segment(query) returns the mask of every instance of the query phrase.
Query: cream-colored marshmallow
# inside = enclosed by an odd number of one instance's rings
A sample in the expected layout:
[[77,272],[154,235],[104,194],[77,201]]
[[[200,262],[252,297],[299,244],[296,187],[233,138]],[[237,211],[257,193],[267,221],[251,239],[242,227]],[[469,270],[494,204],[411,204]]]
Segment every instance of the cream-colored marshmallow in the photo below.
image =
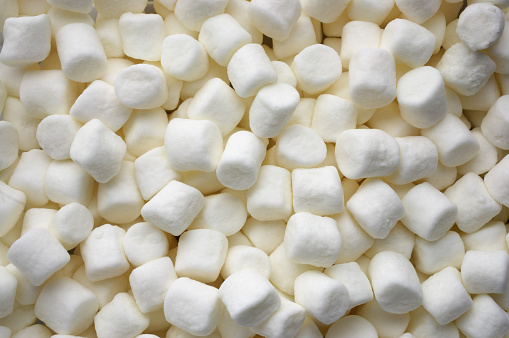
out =
[[508,279],[509,267],[509,256],[506,251],[481,251],[471,250],[466,252],[461,267],[461,276],[466,289],[470,294],[493,293],[500,294],[505,292]]
[[353,337],[358,335],[358,337],[373,338],[378,337],[377,331],[373,325],[367,320],[360,316],[356,315],[349,315],[340,319],[330,326],[325,336],[327,338],[342,338]]
[[[473,298],[473,304],[470,310],[456,320],[456,324],[462,333],[471,337],[486,337],[491,336],[493,337],[505,335],[509,329],[509,319],[506,312],[495,303],[489,295],[478,295]],[[486,326],[485,323],[489,321],[490,325]]]
[[51,115],[43,119],[38,126],[36,135],[38,142],[43,150],[54,160],[61,160],[70,159],[70,148],[75,135],[81,127],[82,124],[69,115]]
[[366,21],[350,21],[344,25],[341,35],[341,46],[340,57],[342,64],[345,68],[349,68],[349,64],[352,57],[360,50],[366,48],[379,48],[383,30],[375,23]]
[[298,124],[294,124],[284,129],[279,136],[276,145],[276,154],[275,154],[278,165],[289,170],[292,170],[296,168],[307,168],[315,166],[319,164],[325,159],[327,151],[325,143],[322,139],[313,129]]
[[154,14],[136,13],[125,13],[120,16],[119,23],[119,32],[122,39],[122,44],[125,55],[137,59],[149,61],[159,61],[161,58],[162,45],[166,34],[164,22],[162,17]]
[[498,156],[499,150],[491,143],[486,138],[483,133],[481,128],[477,127],[470,131],[479,144],[480,148],[479,153],[473,158],[469,161],[462,165],[457,168],[459,173],[464,175],[469,172],[473,172],[479,175],[483,174],[488,171],[495,166],[498,160]]
[[267,221],[260,221],[250,216],[241,230],[241,231],[249,240],[254,246],[269,255],[283,242],[286,224],[283,220]]
[[509,95],[504,95],[497,99],[497,101],[493,104],[484,118],[481,125],[482,135],[495,146],[501,149],[509,150],[509,138],[505,132],[509,126],[509,118],[506,113],[509,102]]
[[354,104],[348,100],[335,96],[337,95],[321,94],[316,100],[312,114],[311,128],[319,134],[325,142],[335,142],[340,134],[344,131],[350,129],[355,129],[357,120],[357,110]]
[[14,308],[14,303],[18,285],[18,280],[16,276],[8,270],[10,269],[0,265],[0,284],[1,288],[0,297],[0,318],[4,318],[11,314]]
[[207,54],[202,44],[192,37],[186,34],[176,34],[165,37],[162,47],[161,63],[163,68],[166,73],[180,80],[187,81],[195,81],[205,76],[209,69],[209,63]]
[[438,10],[440,6],[441,2],[440,0],[420,0],[416,1],[408,0],[396,0],[395,3],[398,8],[404,15],[406,17],[416,23],[420,24],[424,22],[433,16]]
[[45,191],[47,196],[50,201],[64,205],[71,203],[79,203],[84,205],[88,205],[93,195],[95,186],[93,178],[82,168],[71,160],[63,160],[61,161],[53,160],[46,171],[45,182]]
[[164,136],[168,122],[168,117],[166,111],[162,108],[134,110],[131,116],[123,127],[123,131],[128,151],[136,156],[140,156],[154,148],[162,146],[164,142]]
[[182,23],[185,26],[189,29],[195,31],[200,31],[202,24],[209,18],[224,13],[226,7],[229,1],[225,0],[213,1],[203,0],[181,0],[176,3],[174,11],[175,15]]
[[494,5],[489,3],[484,2],[482,3],[476,3],[468,5],[460,14],[456,31],[461,41],[473,51],[486,49],[494,44],[499,39],[503,32],[505,24],[504,15],[501,9]]
[[362,305],[358,308],[357,315],[369,321],[376,329],[380,336],[387,337],[397,337],[407,330],[406,329],[410,320],[410,314],[407,313],[399,314],[390,313],[381,308],[381,307],[376,300]]
[[348,291],[350,301],[349,306],[350,309],[373,300],[373,293],[370,282],[365,274],[361,269],[358,263],[354,262],[349,262],[351,263],[336,264],[324,270],[324,274],[343,283]]
[[505,206],[509,206],[509,190],[507,187],[507,182],[509,182],[508,167],[509,169],[509,156],[506,155],[502,160],[485,175],[484,180],[485,185],[488,191],[493,198],[498,202]]
[[0,121],[0,170],[6,169],[14,163],[18,157],[19,145],[19,134],[17,129],[12,123],[5,121]]
[[248,268],[253,269],[269,280],[271,273],[271,265],[267,254],[261,250],[257,248],[246,245],[237,245],[233,246],[229,245],[230,247],[227,253],[226,259],[220,273],[222,278],[226,279],[235,272]]
[[0,194],[2,201],[0,205],[0,237],[2,237],[8,233],[16,224],[20,218],[24,210],[27,199],[25,194],[23,191],[15,189],[2,181],[0,181]]
[[335,264],[351,262],[356,260],[372,246],[375,241],[375,239],[366,233],[362,228],[355,220],[348,211],[345,210],[336,217],[337,224],[340,232],[342,243],[342,251],[341,249]]
[[305,48],[317,43],[317,40],[313,24],[312,19],[304,14],[301,15],[291,31],[289,36],[284,40],[273,40],[273,50],[276,57],[281,60],[290,57],[294,56],[300,52]]
[[86,239],[92,230],[94,225],[94,219],[87,207],[77,203],[71,203],[64,206],[56,212],[48,228],[52,235],[56,237],[67,251],[75,247],[85,239]]
[[416,268],[420,272],[430,275],[438,272],[449,266],[459,269],[465,254],[465,248],[460,236],[457,232],[449,231],[441,239],[432,242],[416,237],[416,241],[413,256]]
[[287,38],[298,19],[301,13],[301,5],[298,0],[284,1],[279,0],[275,1],[267,0],[257,0],[252,1],[248,9],[249,18],[254,26],[265,35],[276,40],[283,40]]

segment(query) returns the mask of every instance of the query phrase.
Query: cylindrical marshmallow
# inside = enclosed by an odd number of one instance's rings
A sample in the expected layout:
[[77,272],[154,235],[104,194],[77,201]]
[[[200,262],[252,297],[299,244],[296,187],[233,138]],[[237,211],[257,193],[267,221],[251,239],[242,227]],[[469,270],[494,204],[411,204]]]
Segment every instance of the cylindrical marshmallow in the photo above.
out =
[[335,95],[325,94],[321,94],[316,100],[312,114],[311,128],[319,134],[325,142],[336,142],[337,138],[343,131],[356,128],[357,118],[357,110],[354,104],[350,101]]
[[269,255],[283,242],[286,224],[283,220],[267,221],[260,221],[250,216],[242,229],[242,232],[254,246]]
[[449,231],[439,240],[431,242],[423,239],[417,236],[413,253],[413,258],[417,271],[430,275],[438,272],[449,266],[459,269],[465,254],[465,249],[463,241],[457,232]]
[[292,28],[295,24],[301,14],[301,6],[299,0],[282,1],[260,0],[254,0],[248,8],[249,17],[255,27],[265,35],[276,40],[285,40],[290,34]]
[[165,38],[162,46],[161,65],[166,73],[180,80],[187,81],[195,81],[205,76],[209,69],[209,63],[207,54],[202,44],[192,37],[186,34],[175,34]]
[[15,226],[23,212],[25,208],[26,200],[26,196],[24,192],[20,190],[15,189],[2,181],[0,181],[0,195],[3,201],[0,205],[0,236],[4,236]]
[[161,46],[166,35],[163,18],[157,14],[134,13],[123,13],[119,20],[119,32],[122,39],[123,50],[126,55],[133,58],[150,61],[159,61],[161,58]]
[[67,250],[69,250],[75,247],[81,242],[88,237],[94,225],[94,220],[92,215],[86,207],[77,203],[70,203],[63,207],[58,211],[56,213],[48,228],[48,229],[62,244]]
[[221,276],[225,279],[234,273],[243,269],[249,268],[255,270],[267,279],[270,278],[271,272],[271,265],[267,254],[257,248],[245,245],[237,245],[229,248],[224,265],[221,269]]
[[372,22],[362,21],[350,21],[344,25],[341,36],[341,46],[340,57],[342,64],[345,68],[349,68],[349,64],[352,57],[360,50],[366,48],[376,48],[380,47],[382,32],[381,28],[376,24]]
[[175,15],[182,23],[185,26],[190,30],[195,31],[200,31],[202,24],[210,17],[224,13],[226,7],[229,1],[225,0],[212,1],[205,0],[181,0],[176,3],[174,11]]
[[168,240],[165,233],[158,228],[147,222],[142,222],[132,225],[127,231],[123,239],[123,243],[124,251],[131,264],[135,266],[140,266],[150,261],[167,255],[169,246]]
[[396,5],[400,11],[404,14],[404,16],[416,23],[420,24],[424,22],[430,18],[437,12],[440,7],[441,1],[439,0],[396,0]]
[[166,112],[163,108],[157,108],[153,109],[134,110],[131,116],[123,127],[123,131],[128,152],[129,152],[136,156],[140,156],[149,151],[157,147],[163,146],[164,140],[164,136],[168,122],[168,116]]
[[[473,304],[470,310],[455,321],[456,325],[465,336],[470,337],[496,337],[506,334],[509,329],[509,319],[506,312],[499,306],[493,300],[489,295],[478,295],[473,298]],[[489,321],[490,325],[486,325]]]
[[460,14],[456,31],[461,41],[473,51],[486,49],[494,44],[500,37],[504,30],[505,23],[504,18],[504,14],[500,8],[490,3],[481,3],[469,4]]
[[273,47],[274,55],[280,60],[282,60],[295,55],[302,51],[305,48],[317,43],[317,40],[312,19],[305,14],[300,16],[287,39],[281,41],[277,40],[273,40]]
[[509,207],[509,173],[509,157],[507,154],[502,160],[485,175],[484,180],[485,185],[488,191],[493,198],[498,202],[502,204],[507,207]]
[[357,316],[361,316],[373,324],[380,336],[385,337],[399,337],[404,332],[405,332],[410,320],[410,314],[406,313],[402,314],[396,314],[390,313],[382,309],[376,300],[360,306],[356,312]]
[[38,126],[36,136],[41,147],[53,160],[64,160],[70,158],[70,148],[75,135],[82,125],[82,124],[69,115],[62,115],[58,114],[56,115],[51,115],[43,119]]
[[319,135],[312,129],[299,124],[295,124],[284,129],[281,133],[276,144],[276,158],[278,165],[289,170],[292,170],[298,168],[307,168],[315,166],[322,162],[325,159],[327,151],[325,143]]
[[13,164],[18,157],[19,145],[19,134],[17,129],[14,125],[9,122],[5,121],[0,121],[0,171],[8,167]]
[[501,149],[509,150],[509,136],[507,132],[509,125],[509,114],[506,113],[509,108],[509,95],[505,95],[500,97],[490,109],[482,121],[481,128],[483,136],[495,146]]
[[374,338],[379,337],[377,331],[373,325],[367,320],[360,316],[356,315],[349,315],[340,319],[330,326],[325,337],[328,338],[347,338],[356,336],[366,338]]

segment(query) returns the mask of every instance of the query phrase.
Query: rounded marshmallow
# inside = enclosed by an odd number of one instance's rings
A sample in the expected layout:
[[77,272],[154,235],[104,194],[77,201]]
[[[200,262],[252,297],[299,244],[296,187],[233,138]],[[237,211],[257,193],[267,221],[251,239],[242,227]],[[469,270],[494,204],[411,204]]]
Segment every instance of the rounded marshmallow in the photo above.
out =
[[340,59],[344,67],[348,68],[352,57],[360,50],[366,48],[379,48],[383,30],[376,24],[372,22],[362,21],[350,21],[344,25],[341,36],[341,42]]
[[259,325],[251,328],[252,331],[260,335],[267,337],[295,337],[303,325],[306,318],[306,312],[304,308],[298,304],[291,301],[281,296],[281,305],[274,313],[271,317]]
[[286,224],[283,220],[267,221],[260,221],[250,216],[242,229],[242,232],[254,246],[269,255],[283,242]]
[[279,136],[276,145],[276,158],[277,162],[280,166],[290,170],[297,168],[307,168],[315,166],[322,162],[325,159],[327,150],[324,142],[320,136],[312,129],[298,124],[294,124],[284,129]]
[[509,114],[507,114],[507,109],[509,109],[509,95],[505,95],[500,97],[490,109],[482,121],[481,125],[482,135],[496,147],[505,150],[509,150],[509,137],[507,134],[507,130],[509,127]]
[[493,293],[499,294],[504,293],[508,279],[509,267],[509,256],[506,251],[479,251],[471,250],[466,252],[461,267],[461,277],[466,289],[470,294]]
[[3,266],[0,266],[0,284],[1,288],[0,297],[0,318],[6,317],[12,313],[14,306],[15,299],[16,293],[18,286],[18,280],[16,276],[7,268]]
[[51,115],[43,119],[38,126],[36,136],[41,147],[53,160],[61,160],[70,159],[70,150],[72,142],[77,132],[81,128],[82,124],[69,115]]
[[0,170],[6,169],[12,164],[13,164],[18,157],[19,145],[19,134],[17,129],[14,125],[9,122],[5,121],[0,121]]
[[0,181],[0,195],[3,201],[0,205],[0,237],[3,237],[5,235],[15,226],[22,214],[26,204],[26,196],[24,192],[20,190],[15,189],[10,186],[2,181]]
[[399,10],[403,13],[405,17],[414,22],[420,24],[424,22],[433,16],[439,9],[441,4],[441,0],[396,0],[395,3]]
[[461,41],[473,51],[482,50],[492,46],[501,36],[504,30],[505,23],[504,14],[500,8],[490,3],[482,2],[484,3],[479,3],[469,4],[461,13],[458,20],[456,31]]
[[147,5],[147,0],[95,0],[94,3],[95,7],[99,14],[107,18],[118,18],[124,13],[130,12],[133,13],[138,13],[143,12]]
[[200,31],[202,24],[209,18],[224,13],[226,7],[228,3],[228,0],[218,0],[214,1],[204,0],[179,0],[176,4],[174,10],[175,15],[187,29],[194,31]]
[[410,314],[406,313],[402,314],[395,314],[387,312],[381,308],[376,300],[360,306],[356,314],[371,322],[382,337],[399,337],[404,332],[405,332],[410,320]]
[[[276,58],[282,60],[294,56],[307,47],[317,43],[317,38],[313,24],[313,22],[311,18],[304,14],[299,17],[288,38],[284,40],[273,40],[273,51]],[[272,61],[278,64],[283,61]],[[295,79],[293,72],[291,73]],[[296,86],[296,79],[295,84]]]
[[498,40],[490,47],[485,51],[492,59],[497,65],[496,72],[502,74],[509,74],[509,68],[508,64],[509,56],[508,47],[509,41],[509,24],[504,26],[504,30],[502,34]]
[[78,203],[71,203],[64,206],[56,212],[48,228],[52,235],[56,237],[67,251],[75,247],[85,239],[86,239],[92,230],[94,225],[94,220],[92,215],[86,207]]
[[336,1],[324,0],[317,1],[315,0],[301,0],[302,11],[311,17],[321,22],[326,23],[331,23],[335,21],[343,12],[349,3],[351,1],[345,0]]
[[163,231],[147,222],[143,222],[135,224],[128,229],[123,239],[123,245],[124,251],[129,261],[132,265],[137,267],[151,261],[167,255],[169,247],[168,239]]
[[126,56],[147,61],[159,61],[161,58],[161,47],[166,34],[164,22],[162,17],[156,14],[134,13],[125,13],[120,16],[119,23],[119,33],[122,39],[123,50]]
[[255,270],[267,279],[270,278],[271,272],[271,265],[267,254],[261,250],[257,248],[244,245],[237,245],[229,248],[224,265],[221,269],[221,276],[225,279],[234,273],[241,270],[249,268]]
[[276,40],[285,40],[289,36],[291,31],[301,14],[301,5],[299,0],[295,0],[283,1],[279,0],[275,1],[269,0],[255,0],[250,3],[248,10],[249,18],[254,26],[265,35]]
[[469,172],[473,172],[480,175],[485,173],[495,166],[498,160],[498,154],[499,150],[491,143],[487,139],[481,130],[478,126],[470,131],[479,144],[480,148],[478,154],[469,161],[462,165],[457,168],[459,174],[463,175]]
[[394,7],[394,0],[385,0],[381,1],[377,0],[353,0],[348,8],[348,17],[352,20],[357,20],[361,21],[372,22],[378,25],[381,25]]
[[496,201],[502,204],[507,207],[509,207],[509,191],[507,183],[509,182],[509,156],[506,155],[502,160],[485,175],[484,180],[486,188],[490,194]]
[[459,269],[465,254],[465,247],[461,238],[457,232],[449,231],[441,239],[432,242],[416,237],[415,247],[413,253],[414,262],[417,270],[425,274],[431,275],[440,271],[449,266]]
[[202,44],[192,37],[186,34],[175,34],[165,38],[162,46],[161,65],[166,73],[180,80],[187,81],[195,81],[205,76],[209,69],[208,55]]
[[135,110],[123,127],[123,131],[128,152],[129,152],[136,156],[140,156],[149,151],[164,144],[164,136],[168,122],[168,116],[166,112],[163,108]]
[[[493,300],[489,295],[478,295],[473,298],[473,304],[470,310],[455,321],[456,325],[465,336],[476,337],[492,337],[503,336],[509,329],[509,319],[506,312],[499,306]],[[491,325],[485,325],[488,321]]]
[[45,191],[50,201],[64,205],[71,203],[78,203],[86,205],[90,202],[94,191],[94,180],[85,170],[71,160],[63,160],[61,161],[53,160],[49,166],[45,178]]
[[373,325],[367,320],[360,316],[356,315],[349,315],[340,319],[330,326],[325,337],[328,338],[344,338],[355,337],[374,338],[378,337],[377,331]]
[[316,100],[312,114],[311,128],[320,135],[325,142],[336,142],[337,138],[343,131],[356,128],[357,118],[357,110],[354,104],[350,101],[335,95],[325,94],[321,94]]

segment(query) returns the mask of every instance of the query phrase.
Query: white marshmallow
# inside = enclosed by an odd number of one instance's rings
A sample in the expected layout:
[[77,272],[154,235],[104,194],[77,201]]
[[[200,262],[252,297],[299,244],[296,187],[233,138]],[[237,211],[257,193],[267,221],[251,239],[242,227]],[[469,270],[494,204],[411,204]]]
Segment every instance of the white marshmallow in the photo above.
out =
[[63,205],[71,203],[79,203],[84,205],[88,205],[93,195],[95,185],[92,177],[83,169],[71,160],[63,160],[61,161],[53,160],[48,167],[45,178],[45,191],[50,201]]
[[140,311],[136,304],[135,299],[130,294],[122,292],[117,294],[112,301],[105,305],[97,314],[94,319],[95,329],[98,338],[115,337],[134,337],[142,333],[149,325],[149,317]]
[[23,219],[21,231],[21,235],[22,235],[31,230],[35,228],[43,228],[48,229],[57,211],[57,210],[53,209],[41,208],[31,208],[26,211]]
[[509,126],[509,119],[505,113],[509,104],[509,95],[504,95],[499,98],[490,109],[482,121],[481,128],[483,136],[495,146],[501,149],[509,150],[509,138],[505,132]]
[[8,252],[8,259],[14,265],[29,279],[32,284],[37,286],[42,285],[45,281],[69,262],[70,256],[61,244],[50,233],[47,229],[37,228],[26,233],[12,244]]
[[94,226],[94,220],[92,215],[86,207],[77,203],[71,203],[64,206],[56,212],[48,228],[52,235],[57,238],[67,251],[75,247],[81,242],[88,237]]
[[507,52],[507,48],[509,41],[509,26],[505,25],[504,30],[502,34],[498,40],[490,47],[485,51],[492,59],[497,65],[496,72],[502,74],[509,74],[509,67],[507,66],[507,62],[509,55]]
[[0,297],[1,302],[0,311],[0,318],[3,318],[7,316],[12,313],[14,306],[16,292],[18,285],[18,281],[15,275],[11,273],[8,269],[3,266],[0,266],[0,284],[1,288]]
[[415,136],[419,135],[419,130],[415,127],[406,122],[402,117],[400,111],[398,104],[395,100],[387,106],[380,108],[376,109],[373,116],[365,123],[369,128],[374,129],[380,129],[384,131],[390,135],[394,137],[398,137]]
[[242,233],[246,236],[255,247],[263,251],[268,255],[269,255],[283,242],[286,224],[283,220],[267,221],[261,221],[251,217],[249,217],[242,229]]
[[457,232],[450,231],[439,240],[432,242],[417,237],[413,254],[415,265],[418,271],[430,275],[438,272],[449,266],[459,269],[465,254],[465,248],[460,236]]
[[406,313],[402,314],[395,314],[384,311],[380,306],[376,300],[360,306],[356,312],[357,315],[369,321],[374,326],[381,337],[397,337],[407,330],[406,329],[410,320],[410,314]]
[[[492,337],[503,336],[509,329],[509,319],[506,312],[495,303],[489,295],[478,295],[473,298],[473,305],[471,309],[462,316],[456,320],[456,324],[460,330],[465,336],[478,338],[483,337]],[[489,322],[489,326],[485,324]]]
[[164,142],[165,148],[170,164],[175,170],[182,171],[191,171],[196,170],[200,171],[211,172],[215,170],[219,161],[223,148],[223,141],[220,130],[214,123],[208,120],[192,120],[175,118],[170,121],[166,130]]
[[462,234],[462,239],[465,245],[466,250],[495,251],[499,250],[503,250],[507,251],[506,231],[504,223],[499,221],[491,221],[484,225],[482,228],[475,232],[470,234]]
[[336,143],[335,153],[339,168],[342,174],[351,179],[356,179],[365,177],[386,176],[391,175],[398,167],[400,160],[400,151],[399,146],[395,139],[383,131],[374,129],[368,130],[354,129],[356,130],[348,130],[340,134]]
[[108,59],[111,58],[123,57],[124,55],[122,40],[120,33],[119,24],[119,19],[115,18],[105,18],[99,14],[96,19],[96,23],[95,28],[98,36],[103,46],[106,55]]
[[325,0],[319,1],[305,0],[301,1],[302,11],[308,15],[323,23],[331,23],[335,21],[343,12],[347,6],[350,1],[345,0],[337,1],[331,1]]
[[456,181],[457,175],[457,167],[450,167],[444,166],[439,160],[437,168],[433,174],[424,179],[424,181],[428,182],[432,185],[439,190],[443,190],[452,185]]
[[49,54],[51,47],[51,23],[49,17],[45,14],[34,16],[12,17],[6,19],[3,25],[3,46],[0,55],[0,61],[8,66],[23,68],[30,65],[44,60]]
[[221,276],[225,279],[236,272],[247,268],[256,270],[259,274],[268,279],[270,278],[271,272],[271,265],[267,254],[261,250],[247,245],[237,245],[235,246],[230,246],[224,264],[221,269]]
[[26,196],[24,192],[20,190],[16,190],[2,181],[0,181],[0,199],[3,201],[0,205],[0,237],[2,237],[8,233],[16,224],[20,218],[22,214],[25,207],[26,201]]
[[382,239],[376,239],[373,245],[364,254],[366,257],[371,258],[379,252],[384,251],[394,251],[398,252],[402,254],[409,259],[410,259],[415,243],[415,234],[413,233],[400,222],[398,222],[394,227],[386,238]]
[[242,326],[238,324],[232,319],[227,311],[223,311],[222,317],[218,325],[217,330],[223,338],[249,338],[254,337],[257,333],[252,332],[250,328]]
[[123,239],[123,246],[125,254],[131,264],[137,267],[148,262],[167,255],[169,247],[169,243],[165,233],[163,231],[149,223],[145,222],[141,222],[133,225],[127,231]]
[[356,337],[373,338],[378,337],[377,331],[373,325],[367,320],[362,317],[355,315],[349,315],[340,319],[329,327],[325,336],[327,338],[341,338]]
[[123,248],[123,239],[126,232],[121,227],[105,224],[94,229],[87,238],[87,239],[80,244],[80,250],[85,266],[87,278],[91,281],[99,281],[122,275],[129,267],[129,263],[125,255]]
[[216,328],[222,316],[223,307],[218,297],[218,290],[213,287],[185,277],[182,277],[173,282],[169,288],[164,300],[164,312],[166,320],[173,325],[194,335],[203,336],[210,335]]
[[496,64],[485,54],[479,51],[471,51],[467,46],[462,43],[457,43],[448,49],[444,54],[436,67],[442,74],[445,84],[459,94],[467,96],[477,93],[486,83],[496,69]]
[[176,34],[165,37],[162,47],[161,63],[163,68],[166,73],[180,80],[187,81],[195,81],[205,76],[209,69],[209,63],[207,54],[202,44],[195,39],[185,34]]
[[471,233],[479,229],[501,211],[501,206],[489,193],[482,179],[477,175],[473,173],[467,173],[443,193],[458,206],[458,213],[456,223],[460,230]]
[[52,335],[52,332],[48,327],[41,324],[35,324],[26,327],[20,330],[15,332],[11,337],[17,338],[40,337],[44,338],[48,338],[56,336],[58,337],[58,335]]
[[347,100],[330,94],[323,94],[318,97],[314,106],[311,127],[315,131],[320,135],[325,142],[335,142],[340,134],[344,131],[350,129],[355,129],[357,120],[357,110],[354,104]]
[[25,112],[22,104],[18,98],[8,96],[5,103],[2,116],[2,120],[9,122],[17,129],[19,138],[19,150],[26,151],[40,148],[36,138],[36,131],[40,120],[32,117]]
[[184,82],[181,91],[180,95],[182,100],[186,100],[194,96],[197,91],[209,80],[212,78],[217,77],[221,79],[226,82],[229,81],[227,72],[226,68],[220,66],[212,60],[210,58],[209,63],[209,68],[208,72],[204,76],[199,79],[195,81],[188,82]]
[[84,331],[91,325],[98,310],[98,302],[94,293],[79,283],[67,277],[59,277],[52,280],[43,287],[35,305],[35,312],[36,316],[55,332],[62,334],[76,335]]
[[291,30],[297,21],[301,13],[301,6],[299,0],[284,1],[256,0],[251,2],[248,11],[249,17],[254,26],[265,35],[276,40],[285,40],[290,34]]
[[503,32],[505,24],[504,15],[501,9],[490,3],[474,3],[466,7],[460,14],[456,31],[459,37],[464,44],[474,51],[485,49],[491,46],[499,39]]
[[391,251],[383,251],[374,256],[369,265],[369,273],[375,297],[378,303],[383,310],[390,313],[401,314],[414,310],[422,304],[423,295],[421,286],[416,271],[408,259],[399,253]]
[[338,79],[342,72],[342,68],[341,61],[337,52],[330,47],[320,44],[315,44],[305,48],[295,56],[291,65],[297,79],[299,88],[309,94],[316,94],[323,91],[332,85]]
[[479,152],[476,156],[466,163],[462,165],[457,168],[459,173],[464,175],[469,172],[473,172],[480,175],[485,173],[495,166],[498,160],[498,154],[499,150],[488,141],[481,130],[478,126],[470,131],[479,144],[480,148]]
[[193,31],[200,31],[202,24],[209,18],[224,13],[226,7],[229,1],[225,0],[213,1],[201,0],[197,1],[193,0],[181,0],[176,3],[174,11],[176,17],[181,21],[184,26]]
[[114,81],[119,73],[124,69],[134,64],[133,62],[127,59],[119,58],[112,58],[108,59],[108,64],[106,72],[100,79],[101,80],[108,83],[112,85],[114,85]]
[[362,254],[372,246],[375,240],[362,229],[348,211],[344,211],[336,217],[337,225],[340,232],[342,243],[342,251],[341,249],[335,264],[346,263],[357,260]]
[[119,32],[122,39],[123,50],[126,55],[133,58],[150,61],[159,61],[161,58],[161,47],[166,34],[164,22],[161,16],[155,14],[135,13],[125,13],[120,16],[119,23]]
[[509,167],[509,156],[506,155],[502,160],[485,175],[484,180],[485,185],[488,191],[495,200],[505,206],[509,206],[509,190],[507,187],[507,182],[509,182],[509,177],[507,168]]
[[273,50],[276,57],[281,60],[293,56],[297,54],[307,47],[317,43],[317,40],[313,24],[311,18],[304,14],[302,14],[292,29],[289,36],[284,40],[273,40]]
[[252,331],[266,337],[295,337],[297,333],[304,323],[306,316],[306,312],[303,307],[281,296],[281,306],[264,322],[256,326],[251,328]]
[[483,87],[475,94],[471,96],[459,96],[462,104],[463,109],[470,110],[480,110],[484,112],[488,111],[492,105],[494,105],[497,100],[501,95],[501,93],[495,77],[496,76],[492,75]]
[[432,33],[435,37],[435,44],[433,54],[437,54],[439,52],[445,37],[446,27],[447,24],[444,12],[439,9],[432,17],[421,24],[425,28]]
[[161,108],[156,108],[154,109],[134,110],[132,115],[123,127],[123,130],[128,151],[134,155],[139,156],[149,151],[154,148],[162,146],[164,142],[164,136],[168,122],[168,117],[166,111]]
[[122,138],[108,128],[99,119],[92,119],[79,129],[75,136],[70,149],[70,156],[73,161],[88,172],[95,180],[101,183],[106,183],[120,171],[121,165],[126,152],[126,146]]
[[[36,300],[39,295],[42,286],[34,286],[26,276],[17,268],[12,264],[8,264],[7,265],[8,261],[5,266],[10,273],[17,279],[16,297],[15,298],[14,309],[16,308],[16,304],[27,305],[35,304]],[[7,261],[7,254],[5,258]],[[7,253],[7,248],[6,249],[6,255]]]
[[383,49],[379,48],[365,48],[354,54],[350,62],[349,69],[349,94],[352,101],[359,106],[366,108],[380,108],[392,102],[396,97],[396,78],[394,57],[390,53]]
[[466,289],[470,294],[491,293],[504,293],[508,279],[509,267],[509,256],[506,251],[476,251],[472,250],[466,252],[461,267],[461,276]]
[[343,67],[348,68],[351,58],[360,50],[366,48],[376,48],[380,47],[380,43],[383,31],[378,25],[372,22],[362,21],[350,21],[344,25],[341,35],[341,46],[340,57]]
[[228,77],[234,89],[239,96],[244,98],[254,96],[261,87],[273,83],[277,81],[277,74],[268,57],[263,48],[257,44],[247,44],[235,52],[227,66],[227,71]]
[[438,10],[442,2],[438,0],[420,0],[416,1],[408,0],[396,0],[396,5],[401,12],[403,13],[405,17],[414,22],[420,24],[424,22],[433,16]]
[[122,14],[127,12],[136,13],[143,12],[143,11],[147,5],[147,0],[110,0],[95,0],[94,4],[97,11],[103,16],[109,18],[119,18]]
[[433,275],[422,283],[423,297],[423,306],[434,318],[439,324],[444,325],[449,323],[456,319],[471,308],[472,301],[463,284],[459,271],[452,267],[448,267],[443,270]]
[[319,135],[312,129],[298,124],[294,124],[284,129],[279,136],[276,145],[276,161],[280,166],[290,170],[297,168],[306,168],[315,166],[319,164],[325,159],[327,151],[325,143]]
[[394,1],[392,0],[377,1],[369,0],[353,0],[348,8],[348,17],[352,20],[356,20],[363,21],[372,22],[378,25],[381,25],[394,7]]
[[70,150],[72,142],[77,132],[81,128],[82,124],[69,115],[50,115],[41,121],[38,126],[36,135],[38,142],[43,150],[54,160],[61,160],[70,159]]
[[6,169],[14,163],[18,157],[19,145],[19,136],[18,131],[14,125],[9,122],[5,121],[0,121],[0,160],[0,170]]
[[295,302],[303,306],[309,314],[326,325],[334,322],[343,316],[349,308],[349,294],[348,290],[343,283],[324,274],[317,271],[307,271],[297,277],[295,281]]
[[63,9],[53,6],[51,6],[47,12],[47,14],[51,21],[51,37],[55,38],[59,30],[63,27],[68,24],[75,23],[83,23],[91,26],[92,28],[94,25],[94,20],[89,13],[80,13],[67,10]]
[[297,80],[290,66],[286,63],[282,61],[271,61],[272,66],[273,66],[276,71],[278,78],[277,82],[285,83],[291,85],[292,87],[296,87],[297,85]]
[[283,219],[290,216],[292,212],[291,176],[289,171],[283,168],[270,165],[266,165],[261,167],[258,178],[255,184],[247,190],[247,209],[251,216],[259,220],[263,221]]
[[93,6],[93,1],[91,0],[81,0],[77,1],[63,0],[49,0],[48,3],[52,6],[53,6],[67,10],[80,13],[88,13],[92,10]]
[[343,283],[348,291],[350,301],[349,306],[350,309],[359,305],[369,302],[373,300],[373,292],[371,288],[371,285],[367,277],[361,269],[358,263],[354,262],[342,264],[337,264],[324,270],[324,274]]
[[165,186],[148,202],[142,208],[141,213],[144,219],[164,231],[176,236],[180,235],[193,221],[205,204],[205,200],[203,196],[197,189],[185,184],[174,180],[170,182]]

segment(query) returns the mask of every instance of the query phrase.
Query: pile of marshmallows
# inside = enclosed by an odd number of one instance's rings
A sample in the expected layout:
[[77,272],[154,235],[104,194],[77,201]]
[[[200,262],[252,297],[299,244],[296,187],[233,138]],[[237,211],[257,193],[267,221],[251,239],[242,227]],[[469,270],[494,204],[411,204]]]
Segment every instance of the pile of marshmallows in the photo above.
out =
[[[469,0],[467,7],[459,0],[154,0],[156,14],[145,14],[146,0],[0,0],[3,45],[0,54],[0,297],[0,337],[204,337],[245,338],[257,336],[314,338],[363,337],[503,337],[509,330],[509,260],[506,223],[509,217],[509,31],[509,0]],[[95,4],[96,21],[89,14]]]

